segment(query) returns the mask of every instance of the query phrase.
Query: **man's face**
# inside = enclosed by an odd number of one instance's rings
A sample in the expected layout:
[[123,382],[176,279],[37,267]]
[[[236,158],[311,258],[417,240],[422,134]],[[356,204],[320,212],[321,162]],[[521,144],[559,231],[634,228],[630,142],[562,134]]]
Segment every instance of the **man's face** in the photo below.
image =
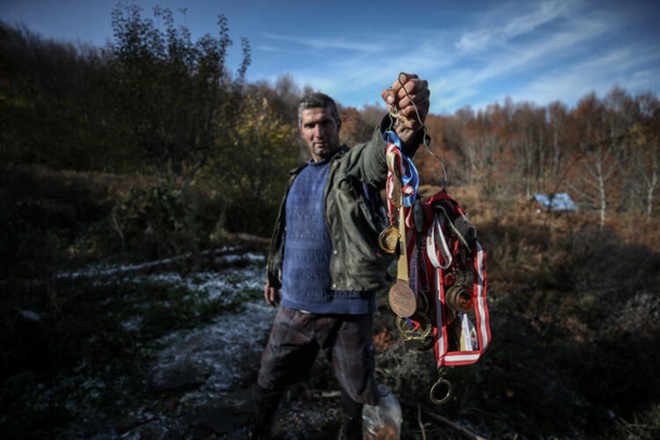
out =
[[330,108],[310,108],[302,111],[300,133],[306,144],[313,160],[318,161],[331,156],[340,148],[339,135],[340,123],[333,118]]

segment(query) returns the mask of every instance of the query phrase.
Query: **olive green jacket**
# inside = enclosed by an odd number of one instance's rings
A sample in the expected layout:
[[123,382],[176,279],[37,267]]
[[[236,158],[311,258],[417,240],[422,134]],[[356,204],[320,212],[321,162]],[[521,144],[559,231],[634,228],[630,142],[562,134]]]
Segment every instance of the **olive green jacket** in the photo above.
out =
[[[363,188],[363,182],[376,191],[384,189],[387,177],[386,146],[382,127],[376,127],[370,141],[350,148],[343,146],[331,159],[329,174],[325,189],[325,215],[332,246],[330,269],[333,290],[352,291],[369,291],[384,287],[389,283],[386,277],[387,268],[392,261],[392,256],[383,252],[378,245],[378,237],[384,226],[384,220],[380,214],[369,207]],[[279,210],[271,242],[267,268],[267,278],[271,287],[281,287],[281,272],[285,241],[285,215],[286,197],[293,181],[306,164],[291,171],[286,191]]]

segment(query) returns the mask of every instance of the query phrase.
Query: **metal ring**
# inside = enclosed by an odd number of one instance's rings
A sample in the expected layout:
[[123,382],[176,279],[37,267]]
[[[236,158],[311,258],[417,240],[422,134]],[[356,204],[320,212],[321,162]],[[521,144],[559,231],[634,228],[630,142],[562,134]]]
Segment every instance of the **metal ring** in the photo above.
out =
[[451,395],[452,387],[451,383],[447,379],[439,378],[434,384],[431,388],[429,393],[429,397],[432,403],[436,405],[440,405],[444,403],[448,400]]

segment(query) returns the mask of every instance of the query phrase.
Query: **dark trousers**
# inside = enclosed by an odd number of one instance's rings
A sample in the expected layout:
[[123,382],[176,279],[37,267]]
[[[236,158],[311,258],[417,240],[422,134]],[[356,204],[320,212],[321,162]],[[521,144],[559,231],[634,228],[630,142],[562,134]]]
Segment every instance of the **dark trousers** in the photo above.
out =
[[303,378],[308,377],[317,355],[322,350],[331,362],[335,374],[342,388],[342,410],[344,419],[360,420],[362,404],[366,403],[374,405],[378,403],[378,393],[374,375],[374,348],[372,342],[372,315],[317,315],[280,306],[275,319],[268,342],[264,350],[255,393],[257,411],[265,422],[269,422],[287,386]]

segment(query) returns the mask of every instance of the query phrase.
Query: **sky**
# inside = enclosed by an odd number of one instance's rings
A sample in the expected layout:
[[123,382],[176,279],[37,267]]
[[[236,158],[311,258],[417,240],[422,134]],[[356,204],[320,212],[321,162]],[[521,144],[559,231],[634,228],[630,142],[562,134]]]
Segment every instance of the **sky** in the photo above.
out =
[[[429,82],[432,114],[451,114],[467,105],[476,111],[509,98],[516,102],[530,102],[542,106],[558,100],[571,107],[592,91],[602,98],[616,85],[633,95],[649,92],[660,95],[660,0],[417,0],[413,1],[369,0],[336,0],[321,2],[289,0],[125,0],[139,5],[145,18],[152,18],[154,5],[169,8],[173,13],[177,24],[188,27],[195,41],[205,34],[218,35],[218,15],[226,15],[233,44],[229,52],[228,66],[236,71],[242,56],[240,41],[244,36],[250,42],[252,62],[247,72],[248,82],[266,81],[272,85],[283,75],[289,75],[301,89],[307,86],[333,96],[340,104],[357,108],[380,103],[381,90],[391,85],[401,71],[415,73]],[[78,44],[100,46],[113,42],[111,12],[119,4],[118,0],[0,0],[0,20],[11,25],[22,25],[46,38]]]

